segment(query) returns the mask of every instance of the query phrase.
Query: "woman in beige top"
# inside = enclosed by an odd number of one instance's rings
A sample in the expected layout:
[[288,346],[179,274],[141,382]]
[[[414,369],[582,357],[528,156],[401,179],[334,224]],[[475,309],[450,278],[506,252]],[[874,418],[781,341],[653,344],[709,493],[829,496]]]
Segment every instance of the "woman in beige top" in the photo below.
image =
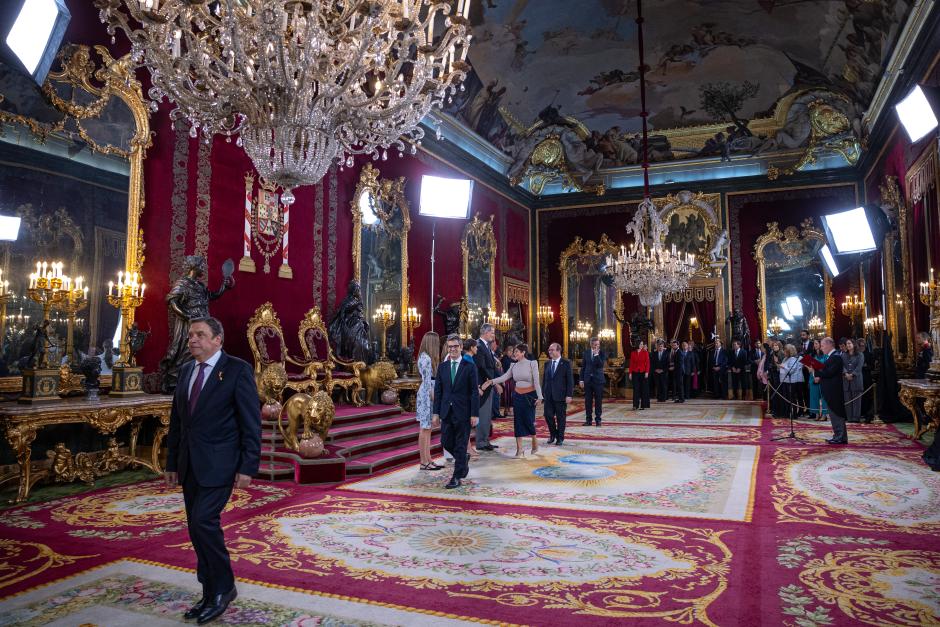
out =
[[530,455],[538,451],[535,422],[535,407],[541,405],[543,399],[540,384],[538,365],[537,361],[525,359],[529,349],[526,344],[517,344],[513,350],[513,359],[516,360],[504,374],[497,378],[488,380],[481,386],[484,391],[491,385],[504,382],[512,378],[515,384],[513,395],[514,434],[516,439],[516,452],[515,457],[520,458],[524,456],[522,448],[522,439],[527,436],[531,437],[531,446]]

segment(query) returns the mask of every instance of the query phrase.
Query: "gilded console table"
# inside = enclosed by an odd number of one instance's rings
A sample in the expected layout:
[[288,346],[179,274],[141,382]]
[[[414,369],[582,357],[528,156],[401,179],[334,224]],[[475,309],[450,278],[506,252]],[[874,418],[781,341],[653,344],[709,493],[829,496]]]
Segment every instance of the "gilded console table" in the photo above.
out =
[[[925,433],[931,429],[937,430],[940,425],[940,382],[923,379],[900,379],[899,383],[900,389],[899,395],[901,402],[913,413],[915,430],[912,439],[920,439]],[[922,401],[922,405],[918,408],[918,401]],[[921,411],[924,419],[922,420]]]
[[[423,379],[412,377],[395,378],[389,382],[388,387],[399,392],[400,398],[400,406],[406,411],[412,412],[416,411],[416,401],[417,391]],[[409,394],[405,395],[406,391]]]
[[[113,436],[120,426],[130,423],[131,429],[128,455],[121,454],[116,439],[111,437],[107,448],[96,461],[87,453],[72,454],[62,443],[46,454],[53,460],[51,472],[59,482],[79,479],[92,484],[96,477],[131,464],[143,466],[158,473],[162,472],[159,457],[161,443],[169,428],[170,414],[173,397],[168,395],[142,395],[135,397],[111,398],[105,397],[93,402],[83,399],[58,401],[44,405],[29,406],[11,403],[0,404],[0,426],[7,441],[16,455],[19,467],[19,472],[0,479],[0,484],[19,477],[19,489],[14,503],[24,502],[35,482],[51,473],[46,470],[35,472],[31,466],[31,446],[39,430],[45,427],[66,424],[87,424],[103,435]],[[145,418],[152,416],[160,421],[155,435],[150,460],[137,457],[137,439]]]

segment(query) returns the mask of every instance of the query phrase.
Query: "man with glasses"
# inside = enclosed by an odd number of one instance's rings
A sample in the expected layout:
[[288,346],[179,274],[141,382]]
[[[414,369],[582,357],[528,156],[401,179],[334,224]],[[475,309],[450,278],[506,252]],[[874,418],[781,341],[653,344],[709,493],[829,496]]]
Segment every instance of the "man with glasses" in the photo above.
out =
[[471,427],[475,427],[479,421],[480,407],[480,393],[477,367],[461,358],[462,343],[458,334],[450,334],[446,340],[447,356],[439,366],[435,380],[433,419],[439,420],[442,428],[441,445],[454,456],[454,473],[444,488],[451,489],[460,487],[462,479],[466,477],[469,471],[469,457],[467,450]]

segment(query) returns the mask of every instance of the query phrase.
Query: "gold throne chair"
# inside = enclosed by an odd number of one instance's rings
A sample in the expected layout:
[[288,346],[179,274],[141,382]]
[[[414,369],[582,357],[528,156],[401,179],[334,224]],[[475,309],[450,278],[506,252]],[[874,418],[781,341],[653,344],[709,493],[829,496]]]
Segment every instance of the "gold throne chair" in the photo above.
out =
[[[255,313],[249,321],[247,333],[249,344],[253,355],[255,379],[260,391],[262,375],[266,369],[275,364],[280,365],[286,374],[286,387],[299,392],[315,393],[317,388],[316,364],[291,357],[288,352],[280,321],[270,302],[266,302],[256,309]],[[288,370],[288,365],[296,367]]]
[[358,407],[363,405],[361,372],[367,365],[361,361],[345,360],[335,355],[330,346],[327,330],[319,309],[315,305],[304,316],[298,329],[298,338],[308,365],[308,372],[331,396],[335,387],[341,388],[351,403]]

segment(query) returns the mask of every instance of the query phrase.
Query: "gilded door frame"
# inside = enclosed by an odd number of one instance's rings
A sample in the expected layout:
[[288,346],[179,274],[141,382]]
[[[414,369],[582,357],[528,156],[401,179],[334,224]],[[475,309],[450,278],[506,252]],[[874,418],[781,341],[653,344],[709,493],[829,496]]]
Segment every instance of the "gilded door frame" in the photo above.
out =
[[[608,255],[616,255],[620,250],[620,246],[611,241],[604,233],[598,243],[591,240],[584,240],[580,237],[576,237],[568,247],[561,253],[558,266],[561,274],[561,295],[560,316],[563,330],[562,341],[563,355],[567,356],[569,344],[568,339],[569,332],[568,317],[568,296],[567,292],[569,269],[569,263],[582,257],[590,257]],[[624,357],[622,341],[623,297],[622,290],[616,290],[614,309],[616,324],[617,359],[621,361]]]
[[[767,316],[765,262],[764,248],[771,243],[776,243],[784,249],[788,247],[801,246],[808,240],[817,240],[825,244],[826,240],[824,232],[815,226],[812,218],[808,218],[801,223],[799,228],[795,226],[790,226],[781,231],[777,222],[767,223],[767,231],[758,238],[753,247],[753,256],[758,267],[757,277],[758,297],[758,308],[761,327],[759,337],[766,339],[768,324]],[[831,279],[828,273],[823,268],[825,315],[826,333],[832,334],[833,324],[834,306],[831,289]]]
[[[401,177],[394,180],[380,178],[380,170],[373,167],[371,163],[367,163],[362,169],[358,183],[350,205],[353,224],[353,241],[352,246],[353,276],[360,282],[361,272],[362,240],[361,236],[362,222],[362,214],[359,204],[360,196],[367,191],[399,208],[402,215],[402,226],[399,232],[388,227],[389,232],[399,239],[401,244],[401,263],[402,285],[400,305],[401,309],[398,315],[400,334],[403,343],[407,333],[404,315],[409,305],[408,252],[408,236],[411,224],[410,215],[410,207],[404,192],[405,178]],[[387,225],[392,214],[382,210],[381,206],[376,206],[376,214],[380,221]],[[364,312],[368,317],[371,312]]]
[[[72,121],[77,129],[78,134],[92,152],[126,158],[129,165],[128,195],[124,273],[142,273],[144,261],[144,234],[139,222],[145,205],[143,168],[147,150],[153,145],[149,121],[150,109],[135,74],[135,66],[129,54],[115,59],[104,45],[94,46],[95,55],[88,45],[66,45],[59,53],[59,69],[49,73],[41,89],[49,105],[66,116],[60,123],[47,124],[21,115],[0,111],[0,124],[16,124],[27,128],[42,142],[51,136],[62,131],[66,121]],[[129,151],[117,146],[97,143],[84,127],[81,121],[96,119],[105,109],[112,98],[119,98],[131,111],[135,124],[135,131],[129,142]],[[62,98],[56,90],[54,84],[60,84],[83,90],[95,97],[94,101],[84,105]],[[135,320],[135,308],[129,308],[127,317],[122,317],[121,342],[121,355],[129,355],[128,333]],[[0,391],[8,392],[21,390],[21,377],[2,377],[0,381]]]
[[[475,242],[477,250],[483,251],[489,258],[490,271],[489,275],[490,281],[490,298],[489,309],[492,315],[497,313],[496,284],[496,267],[497,241],[493,225],[495,215],[491,215],[488,221],[481,220],[475,214],[473,218],[465,227],[461,239],[463,283],[464,293],[469,299],[469,259],[471,240]],[[508,302],[504,296],[504,309]]]
[[[899,328],[904,325],[907,339],[904,358],[899,361],[906,365],[912,365],[915,357],[915,343],[912,308],[904,305],[908,302],[910,291],[910,260],[909,241],[907,236],[909,208],[902,198],[896,176],[885,175],[883,184],[879,185],[881,207],[895,215],[897,228],[890,230],[885,234],[882,257],[885,280],[885,290],[887,294],[885,301],[886,325],[893,338],[897,341]],[[896,275],[894,264],[894,245],[896,240],[900,241],[902,272],[900,277]]]

